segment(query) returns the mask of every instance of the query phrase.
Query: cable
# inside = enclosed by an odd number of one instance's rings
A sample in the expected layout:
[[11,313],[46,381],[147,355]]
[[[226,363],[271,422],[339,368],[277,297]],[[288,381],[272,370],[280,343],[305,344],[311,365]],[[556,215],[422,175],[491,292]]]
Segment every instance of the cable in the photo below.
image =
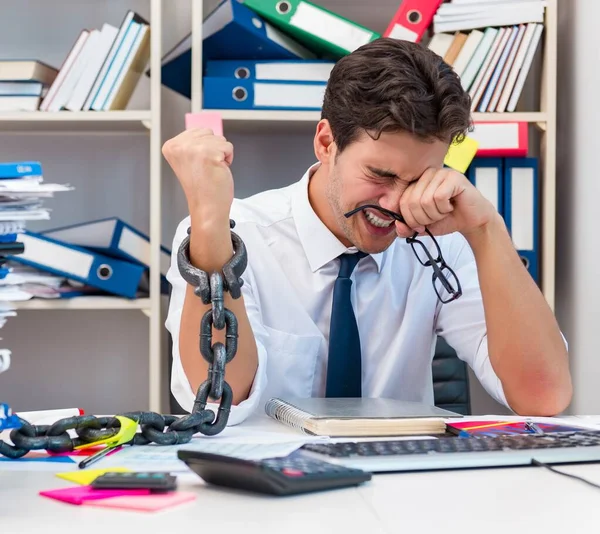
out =
[[568,477],[581,481],[597,489],[600,489],[600,484],[597,484],[589,480],[579,476],[568,473],[558,470],[552,466],[532,458],[532,464],[537,466],[544,467],[555,473]]

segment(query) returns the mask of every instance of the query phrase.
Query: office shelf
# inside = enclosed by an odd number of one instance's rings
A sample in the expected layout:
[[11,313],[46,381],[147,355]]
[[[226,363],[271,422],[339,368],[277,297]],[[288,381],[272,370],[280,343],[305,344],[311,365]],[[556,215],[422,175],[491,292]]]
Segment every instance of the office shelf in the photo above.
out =
[[477,112],[472,114],[474,122],[517,122],[540,123],[545,123],[548,119],[548,113],[541,111],[536,112],[527,112],[483,113]]
[[36,111],[32,112],[0,112],[0,132],[29,132],[33,131],[54,132],[100,132],[105,131],[113,133],[118,132],[147,132],[151,124],[151,111],[130,111],[119,111],[95,112],[92,111],[78,112],[61,111],[57,112]]
[[[320,111],[261,110],[209,110],[217,111],[228,124],[236,128],[247,126],[253,128],[280,126],[287,128],[291,126],[305,124],[311,127],[320,120]],[[485,113],[473,113],[474,121],[485,122],[508,121],[538,123],[544,123],[547,119],[547,113],[543,112]]]
[[151,302],[149,298],[133,299],[128,299],[116,297],[94,296],[88,296],[84,297],[77,297],[69,299],[30,299],[32,300],[13,303],[17,310],[88,310],[149,310],[151,307]]

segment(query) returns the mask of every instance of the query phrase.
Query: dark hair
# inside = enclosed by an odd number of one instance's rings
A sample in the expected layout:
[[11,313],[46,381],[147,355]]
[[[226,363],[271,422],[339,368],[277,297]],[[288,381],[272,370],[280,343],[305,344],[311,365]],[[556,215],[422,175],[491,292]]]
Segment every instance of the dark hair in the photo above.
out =
[[364,131],[376,140],[382,132],[406,131],[424,140],[461,141],[471,126],[471,99],[461,86],[460,78],[442,58],[423,45],[391,38],[380,38],[362,46],[337,61],[331,72],[325,93],[321,117],[329,121],[334,139],[340,152]]

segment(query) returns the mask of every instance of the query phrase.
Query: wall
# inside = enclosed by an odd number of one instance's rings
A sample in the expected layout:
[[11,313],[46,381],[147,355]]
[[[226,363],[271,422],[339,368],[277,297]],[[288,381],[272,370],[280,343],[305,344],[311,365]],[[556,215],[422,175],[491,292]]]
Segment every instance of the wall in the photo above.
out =
[[[4,346],[10,347],[14,355],[14,365],[10,372],[0,376],[1,400],[8,400],[18,410],[37,409],[41,407],[79,406],[94,414],[146,408],[148,329],[146,317],[140,311],[21,311],[2,332]],[[47,181],[71,182],[77,190],[59,196],[49,204],[53,209],[51,222],[29,225],[34,230],[116,214],[147,232],[148,228],[148,139],[146,135],[40,135],[32,132],[18,136],[0,135],[0,160],[38,159],[43,162]],[[126,9],[135,9],[143,16],[149,16],[149,0],[68,0],[15,2],[0,0],[2,14],[10,7],[11,16],[0,17],[0,49],[4,57],[36,57],[58,67],[82,27],[98,27],[105,21],[118,26]],[[297,180],[314,160],[311,131],[308,127],[285,136],[280,131],[252,133],[228,130],[226,134],[235,145],[234,175],[236,196],[245,197],[261,190],[286,185]],[[378,9],[357,0],[330,0],[322,4],[339,13],[382,33],[398,5],[398,0],[378,0]],[[163,163],[162,217],[163,244],[169,246],[178,223],[186,214],[184,197],[168,165]],[[163,1],[163,52],[167,51],[189,32],[190,0]],[[189,101],[163,87],[163,141],[179,133],[183,127],[183,115],[189,108]],[[483,390],[476,380],[472,380],[473,409],[479,414],[503,411]],[[146,109],[149,99],[148,80],[143,77],[129,107],[133,109]],[[205,12],[210,11],[217,1],[205,1]],[[24,23],[29,31],[21,31]]]
[[579,0],[575,2],[559,2],[559,35],[558,58],[559,75],[558,98],[557,181],[557,315],[570,345],[574,388],[574,396],[571,408],[572,413],[600,413],[600,359],[596,351],[597,343],[596,335],[598,316],[597,306],[600,301],[600,281],[598,277],[598,199],[600,195],[600,183],[598,179],[598,125],[600,121],[600,109],[598,105],[598,88],[600,81],[598,62],[600,41],[597,30],[597,21],[600,14],[600,4],[593,0]]

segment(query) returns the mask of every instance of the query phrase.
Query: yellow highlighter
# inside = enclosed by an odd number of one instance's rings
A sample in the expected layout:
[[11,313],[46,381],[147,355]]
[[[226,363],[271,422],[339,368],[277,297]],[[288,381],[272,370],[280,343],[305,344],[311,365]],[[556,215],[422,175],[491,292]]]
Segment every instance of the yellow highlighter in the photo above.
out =
[[444,160],[445,165],[459,172],[464,173],[467,169],[476,155],[478,147],[478,143],[475,139],[465,136],[463,140],[459,143],[454,140],[451,144]]
[[81,461],[77,466],[81,469],[85,468],[99,460],[115,450],[132,441],[136,433],[138,424],[134,420],[121,416],[115,416],[121,423],[120,431],[115,436],[76,447],[76,449],[83,449],[103,444],[106,444],[106,447],[97,453]]

